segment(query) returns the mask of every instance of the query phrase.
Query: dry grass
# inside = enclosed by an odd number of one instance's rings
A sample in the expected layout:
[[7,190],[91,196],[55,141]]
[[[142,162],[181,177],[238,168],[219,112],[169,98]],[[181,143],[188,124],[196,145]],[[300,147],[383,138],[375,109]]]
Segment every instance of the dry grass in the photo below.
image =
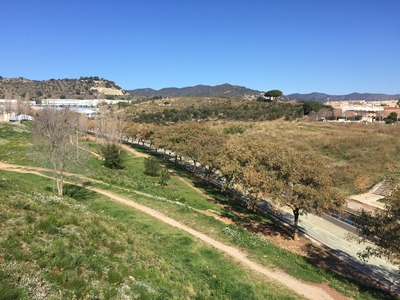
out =
[[243,137],[250,139],[255,135],[260,135],[266,138],[289,147],[321,157],[321,163],[326,164],[332,171],[335,186],[339,188],[346,194],[360,193],[364,192],[388,176],[394,176],[399,172],[400,142],[400,129],[398,125],[350,123],[346,124],[331,123],[274,121],[276,122],[237,123],[227,122],[212,125],[223,128],[239,124],[246,127]]

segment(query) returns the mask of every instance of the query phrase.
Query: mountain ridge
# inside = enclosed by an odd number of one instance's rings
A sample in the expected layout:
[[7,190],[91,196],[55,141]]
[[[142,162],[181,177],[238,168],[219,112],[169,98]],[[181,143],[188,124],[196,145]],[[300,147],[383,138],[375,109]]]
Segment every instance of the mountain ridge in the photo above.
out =
[[369,101],[392,100],[396,100],[400,99],[400,94],[395,94],[373,93],[360,93],[354,92],[349,94],[341,95],[332,95],[316,92],[305,94],[296,93],[290,94],[285,96],[289,99],[304,101],[316,101],[320,102],[337,101],[361,100]]
[[[127,90],[132,96],[147,97],[207,97],[220,96],[231,97],[258,96],[264,93],[264,92],[252,89],[242,86],[233,85],[225,83],[220,85],[213,86],[205,85],[199,85],[179,88],[173,87],[164,88],[157,90],[149,88],[143,88],[139,89]],[[305,94],[299,93],[294,93],[284,96],[288,99],[302,101],[315,101],[322,102],[335,101],[358,100],[374,101],[385,100],[395,100],[400,99],[400,94],[368,93],[359,93],[355,92],[343,95],[333,95],[317,92]]]
[[[240,98],[247,97],[254,98],[263,94],[265,92],[237,85],[233,85],[226,83],[214,86],[206,85],[198,85],[179,88],[175,87],[168,87],[157,90],[149,88],[131,89],[132,90],[123,89],[113,82],[96,76],[88,77],[81,77],[78,79],[67,79],[32,80],[21,77],[17,78],[4,78],[0,76],[0,99],[34,100],[47,98],[86,99],[90,99],[103,98],[129,100],[135,97],[225,97],[235,97]],[[368,93],[352,93],[345,95],[331,95],[324,93],[315,92],[307,94],[295,93],[284,96],[288,99],[302,101],[316,101],[320,102],[335,101],[358,100],[374,101],[385,100],[396,100],[400,99],[400,94]]]
[[184,87],[183,88],[171,87],[163,88],[159,90],[148,88],[137,89],[131,90],[127,90],[130,94],[134,96],[151,97],[158,97],[156,96],[165,97],[214,97],[218,96],[233,97],[241,97],[249,95],[259,95],[262,93],[261,91],[253,90],[243,86],[233,85],[226,83],[214,86],[206,85],[200,85]]

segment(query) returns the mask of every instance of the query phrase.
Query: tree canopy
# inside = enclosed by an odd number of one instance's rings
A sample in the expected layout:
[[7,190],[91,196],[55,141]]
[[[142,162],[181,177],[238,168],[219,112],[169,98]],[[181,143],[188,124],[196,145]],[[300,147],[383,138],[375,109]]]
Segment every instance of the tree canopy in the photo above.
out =
[[229,184],[239,186],[243,192],[255,201],[254,206],[262,199],[267,199],[273,203],[289,207],[294,213],[294,231],[293,238],[298,239],[298,220],[301,213],[314,212],[318,214],[333,210],[339,210],[344,203],[344,198],[330,187],[331,183],[330,174],[321,166],[317,160],[310,155],[306,155],[261,139],[254,138],[245,142],[238,140],[228,143],[220,162],[221,171],[226,177]]
[[282,96],[283,95],[282,91],[278,90],[274,89],[276,90],[270,90],[266,92],[265,92],[264,96],[268,98],[277,98]]
[[391,112],[387,118],[386,117],[385,123],[388,124],[396,123],[398,119],[398,114],[395,112]]
[[394,264],[398,266],[400,272],[400,186],[397,185],[389,200],[393,200],[386,207],[384,210],[379,210],[374,214],[364,211],[356,218],[356,222],[358,225],[358,242],[371,241],[375,244],[373,246],[369,246],[363,251],[359,253],[360,257],[364,259],[368,259],[372,256],[379,257],[384,257]]
[[322,103],[315,101],[304,101],[303,104],[304,115],[307,115],[311,113],[312,112],[317,112],[325,108],[332,110],[333,110],[332,106],[325,105]]

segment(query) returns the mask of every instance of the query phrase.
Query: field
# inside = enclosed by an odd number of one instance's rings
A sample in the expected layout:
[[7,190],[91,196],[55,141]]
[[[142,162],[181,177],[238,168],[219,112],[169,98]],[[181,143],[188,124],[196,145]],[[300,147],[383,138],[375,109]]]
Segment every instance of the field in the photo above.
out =
[[384,179],[398,176],[400,168],[400,129],[398,125],[351,123],[344,124],[320,122],[293,122],[277,121],[275,122],[224,122],[213,126],[224,128],[240,127],[244,129],[244,133],[240,134],[246,139],[250,139],[256,135],[260,135],[277,143],[282,144],[320,158],[322,163],[329,167],[333,175],[334,181],[334,186],[341,190],[345,195],[350,195],[365,192]]
[[[2,232],[0,239],[0,295],[5,299],[39,299],[44,298],[111,299],[127,297],[135,299],[301,299],[298,295],[250,271],[186,233],[163,224],[153,218],[114,202],[96,193],[71,185],[66,186],[66,196],[62,198],[53,196],[54,185],[51,180],[33,175],[0,171],[0,183],[2,192],[0,196],[0,224]],[[391,299],[388,295],[359,284],[336,273],[314,266],[307,258],[286,251],[239,226],[226,224],[205,213],[210,211],[234,219],[239,217],[223,207],[231,202],[216,192],[205,189],[200,193],[191,188],[176,176],[172,177],[167,187],[158,186],[158,179],[143,174],[143,159],[126,152],[126,168],[122,170],[108,170],[92,155],[69,171],[101,181],[96,183],[76,176],[68,176],[69,181],[109,190],[130,200],[154,208],[175,219],[222,242],[245,251],[252,260],[273,269],[280,269],[301,280],[315,284],[327,284],[345,295],[357,299]],[[1,160],[24,165],[47,166],[36,158],[31,146],[30,124],[24,125],[0,125]],[[242,215],[252,222],[261,222],[272,227],[277,225],[267,218],[258,218],[243,210]],[[263,124],[259,128],[253,126],[243,133],[251,135],[253,130],[269,132],[273,136],[272,129]],[[82,140],[82,145],[96,151],[96,144]],[[210,196],[218,198],[220,202],[207,200]],[[184,171],[177,169],[176,173],[185,176]],[[275,123],[276,129],[285,124]],[[189,179],[184,178],[188,183],[196,184]],[[278,139],[290,138],[283,135]],[[316,131],[324,131],[323,126]]]

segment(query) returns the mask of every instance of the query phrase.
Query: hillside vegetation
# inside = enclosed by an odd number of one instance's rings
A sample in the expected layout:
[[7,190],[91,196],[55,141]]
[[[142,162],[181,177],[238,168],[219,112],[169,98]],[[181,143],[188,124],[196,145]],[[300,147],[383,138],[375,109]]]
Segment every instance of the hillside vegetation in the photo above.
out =
[[[172,299],[299,299],[289,291],[250,272],[228,258],[183,232],[161,223],[154,219],[80,187],[67,185],[65,197],[54,197],[54,184],[51,180],[32,175],[0,171],[0,228],[2,232],[0,239],[0,294],[6,299],[41,299],[45,298],[110,299]],[[390,299],[390,296],[358,284],[331,271],[315,267],[304,257],[286,251],[265,240],[234,225],[227,225],[201,212],[208,210],[238,218],[190,187],[174,175],[166,187],[159,186],[158,179],[143,174],[143,158],[127,155],[124,170],[108,170],[102,166],[102,162],[93,156],[79,165],[75,165],[70,171],[99,180],[105,183],[94,182],[68,175],[68,180],[109,190],[128,199],[156,209],[173,218],[214,238],[245,251],[250,258],[267,267],[280,269],[307,282],[327,284],[355,299]],[[28,165],[42,165],[33,157],[30,143],[30,126],[22,125],[0,125],[2,160]],[[277,224],[265,217],[257,217],[254,221],[252,214],[242,211],[244,218],[241,222],[258,222],[276,229]],[[81,146],[98,152],[97,144],[81,139]],[[219,195],[222,201],[230,202]],[[310,250],[316,247],[309,244]]]
[[[194,125],[185,130],[182,121],[198,123],[211,130],[200,132],[192,132],[190,136],[214,135],[217,140],[213,146],[210,138],[199,138],[192,142],[193,148],[198,144],[198,150],[194,149],[183,154],[196,160],[203,165],[210,165],[223,150],[227,140],[234,139],[241,140],[243,149],[247,148],[248,140],[265,139],[284,147],[290,148],[316,158],[321,162],[321,167],[327,167],[331,172],[334,186],[342,191],[346,195],[359,194],[367,191],[382,180],[398,177],[400,168],[398,157],[400,156],[400,134],[399,125],[352,123],[309,122],[308,118],[300,116],[302,107],[286,103],[266,103],[260,102],[244,103],[240,100],[222,100],[213,99],[184,106],[182,101],[173,102],[169,108],[160,106],[157,102],[144,103],[139,106],[132,107],[127,110],[128,119],[136,121],[126,125],[125,135],[139,139],[152,141],[158,147],[179,147],[173,144],[185,139],[189,131],[196,131]],[[274,120],[265,122],[259,120]],[[246,121],[233,121],[238,119]],[[284,119],[297,121],[284,121]],[[199,161],[197,156],[202,157]]]
[[114,82],[96,76],[94,77],[82,77],[79,79],[53,79],[40,81],[36,80],[31,80],[20,77],[21,78],[0,78],[0,99],[14,99],[19,100],[34,101],[42,99],[105,99],[103,98],[127,99],[131,96]]
[[2,193],[0,197],[2,235],[0,241],[1,264],[0,279],[0,294],[2,299],[47,299],[59,297],[66,299],[118,299],[126,297],[130,299],[166,299],[177,298],[216,299],[220,298],[239,299],[296,299],[290,292],[274,286],[252,276],[216,251],[211,249],[178,230],[160,224],[153,219],[121,206],[93,193],[82,191],[73,195],[77,198],[51,196],[47,191],[52,184],[47,180],[38,180],[36,176],[8,174],[0,171]]
[[142,123],[152,123],[161,124],[195,120],[199,121],[216,120],[236,120],[255,121],[274,120],[282,118],[289,120],[296,119],[303,116],[303,107],[301,104],[297,105],[285,102],[274,102],[268,103],[266,102],[252,101],[236,98],[190,98],[184,97],[180,98],[152,100],[135,104],[127,109],[126,113],[130,121]]
[[254,124],[244,134],[245,139],[251,139],[253,135],[259,135],[278,143],[319,158],[322,164],[329,167],[333,175],[334,185],[348,195],[365,192],[382,180],[389,178],[398,178],[400,169],[400,134],[399,125],[350,123],[346,124],[314,122],[263,122]]
[[199,85],[191,87],[177,88],[164,88],[159,90],[149,89],[151,88],[141,89],[129,90],[129,93],[135,96],[148,97],[190,97],[234,97],[255,96],[260,95],[261,91],[254,90],[241,86],[226,84],[214,86],[203,85]]

